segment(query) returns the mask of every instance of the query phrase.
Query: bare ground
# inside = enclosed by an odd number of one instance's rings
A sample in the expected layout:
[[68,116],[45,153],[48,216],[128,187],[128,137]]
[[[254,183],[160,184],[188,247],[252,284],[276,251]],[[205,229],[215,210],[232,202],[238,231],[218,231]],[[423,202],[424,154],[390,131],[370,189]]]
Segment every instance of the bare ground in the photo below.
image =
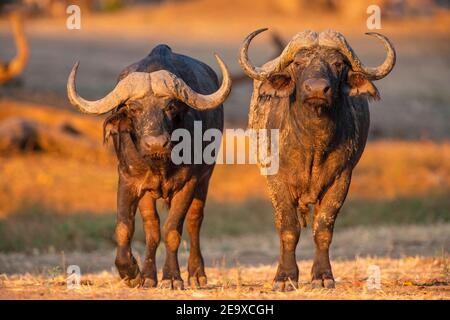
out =
[[[407,256],[434,256],[450,250],[450,224],[444,223],[431,225],[415,225],[364,227],[358,227],[343,229],[337,228],[334,234],[333,243],[331,251],[331,258],[350,260],[356,257],[375,256],[379,257],[400,258]],[[28,253],[0,253],[0,274],[30,273],[34,274],[45,273],[55,268],[62,268],[66,265],[76,264],[85,272],[93,273],[112,269],[115,253],[114,249],[88,252],[63,252],[50,248],[42,251],[36,249]],[[212,238],[203,238],[202,246],[206,264],[210,266],[221,264],[232,266],[237,263],[248,266],[252,265],[276,263],[278,257],[279,245],[278,237],[274,231],[269,233],[232,236],[219,236]],[[314,247],[310,228],[302,230],[300,242],[296,252],[298,260],[313,259]],[[185,267],[189,253],[189,243],[184,239],[179,251],[180,264]],[[143,243],[135,241],[133,246],[134,252],[138,261],[142,260],[145,249]],[[157,263],[160,267],[164,260],[164,245],[160,244],[157,254]]]
[[[206,269],[209,279],[209,283],[205,289],[188,289],[181,291],[173,291],[159,288],[146,290],[138,288],[130,289],[120,282],[116,274],[106,271],[94,274],[83,274],[81,278],[81,287],[74,289],[68,289],[65,280],[65,276],[60,274],[34,275],[29,274],[5,276],[0,276],[0,299],[158,299],[316,299],[450,299],[450,286],[448,272],[448,261],[442,257],[406,257],[402,259],[376,258],[359,258],[349,261],[337,261],[333,263],[336,283],[336,289],[330,290],[324,290],[310,289],[308,272],[312,265],[312,261],[304,261],[300,263],[300,289],[290,292],[276,293],[271,290],[271,281],[276,269],[275,265],[263,265],[243,268],[239,267],[224,268],[220,267],[211,267]],[[368,290],[367,281],[370,272],[368,268],[373,265],[379,266],[381,273],[381,286],[379,290]],[[188,276],[183,272],[183,278]]]
[[[312,265],[313,247],[310,231],[303,232],[297,255],[299,261],[301,286],[299,290],[291,293],[272,293],[271,288],[271,281],[276,269],[278,242],[276,235],[230,237],[205,241],[203,245],[209,283],[206,289],[173,292],[161,289],[148,290],[127,288],[120,280],[113,266],[114,251],[78,252],[67,253],[61,252],[54,252],[26,254],[22,253],[0,254],[0,299],[450,299],[450,261],[447,253],[450,246],[450,223],[430,226],[407,226],[368,228],[354,228],[336,232],[332,250],[332,260],[337,286],[336,290],[310,290],[309,285],[309,271]],[[78,289],[69,291],[66,286],[64,271],[68,265],[80,265],[82,286]],[[381,271],[381,290],[371,291],[367,289],[366,283],[369,265],[378,265]],[[187,279],[186,263],[188,255],[187,243],[184,242],[180,250],[180,260],[183,278]],[[134,251],[140,264],[144,247],[136,246]],[[162,265],[164,255],[162,246],[157,255],[158,266]]]

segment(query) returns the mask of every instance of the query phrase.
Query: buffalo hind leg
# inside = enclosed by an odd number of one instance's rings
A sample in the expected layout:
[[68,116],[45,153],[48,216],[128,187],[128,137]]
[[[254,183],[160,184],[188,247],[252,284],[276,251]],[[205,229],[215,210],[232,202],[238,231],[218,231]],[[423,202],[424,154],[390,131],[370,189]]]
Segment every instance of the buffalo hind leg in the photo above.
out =
[[138,198],[119,177],[118,198],[118,208],[116,230],[117,249],[115,263],[120,276],[128,286],[133,287],[139,286],[141,283],[141,276],[138,264],[132,253],[131,246],[131,241],[134,234],[135,224],[135,215],[137,208]]
[[319,203],[314,207],[313,228],[313,233],[315,245],[315,255],[311,275],[312,279],[311,284],[312,288],[326,288],[330,289],[335,287],[335,283],[329,257],[329,249],[332,239],[335,220],[340,209],[345,200],[350,182],[350,174],[340,176],[326,193]]
[[195,181],[191,180],[179,191],[171,199],[169,212],[163,229],[166,252],[166,258],[163,270],[163,275],[161,283],[161,288],[172,289],[183,289],[184,287],[183,281],[181,277],[178,259],[178,250],[181,240],[184,219],[192,201],[195,188]]
[[272,202],[275,212],[275,223],[280,239],[280,254],[279,263],[273,286],[273,290],[278,291],[289,291],[298,287],[299,271],[297,264],[295,251],[300,237],[300,226],[297,215],[297,210],[292,201],[288,201],[282,196],[286,194],[278,184],[277,189],[271,188],[269,189],[274,190],[272,196]]
[[156,206],[156,200],[149,195],[147,192],[142,198],[139,204],[139,210],[142,216],[145,233],[146,243],[146,248],[145,259],[142,272],[143,280],[143,288],[149,288],[156,287],[157,283],[156,252],[160,242],[160,221]]
[[200,244],[200,230],[203,219],[205,201],[198,198],[194,198],[187,214],[187,228],[190,238],[190,253],[188,262],[189,284],[190,288],[205,287],[207,283],[207,279],[204,268],[204,261],[201,253]]

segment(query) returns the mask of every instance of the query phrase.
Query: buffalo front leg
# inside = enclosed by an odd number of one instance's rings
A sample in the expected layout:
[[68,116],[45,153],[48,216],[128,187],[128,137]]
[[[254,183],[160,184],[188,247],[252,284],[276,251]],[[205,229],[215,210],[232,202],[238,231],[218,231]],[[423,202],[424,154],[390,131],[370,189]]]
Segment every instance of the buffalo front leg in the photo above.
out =
[[180,272],[178,260],[178,250],[181,240],[184,219],[192,201],[195,188],[195,182],[191,180],[178,192],[172,197],[170,204],[169,213],[163,228],[166,251],[166,258],[163,270],[163,275],[161,285],[162,288],[173,289],[183,289],[184,287]]
[[156,206],[156,200],[149,195],[147,192],[140,201],[139,208],[143,221],[146,241],[146,248],[145,259],[142,272],[143,280],[143,287],[148,288],[156,287],[157,283],[156,253],[160,240],[160,221]]
[[201,253],[200,244],[200,230],[203,219],[205,201],[198,198],[194,198],[187,213],[187,228],[190,238],[190,253],[188,262],[189,284],[190,288],[205,287],[207,283],[207,279],[204,268],[204,261]]
[[335,288],[335,283],[329,257],[329,249],[332,239],[334,226],[337,215],[345,200],[350,182],[350,175],[346,174],[338,178],[332,186],[327,191],[323,197],[314,209],[313,224],[312,228],[315,245],[315,255],[313,265],[311,272],[312,279],[311,284],[312,288]]
[[283,191],[283,187],[279,185],[275,188],[270,188],[272,191],[272,202],[275,212],[275,223],[280,239],[280,255],[278,269],[274,280],[273,289],[276,291],[288,291],[298,287],[299,271],[297,264],[295,251],[300,237],[300,226],[297,215],[297,210],[293,202],[286,198],[287,192]]
[[120,177],[119,179],[118,194],[118,207],[116,231],[117,249],[115,263],[120,276],[128,286],[133,287],[139,286],[141,283],[141,277],[138,264],[132,253],[131,245],[131,241],[134,234],[135,222],[135,215],[139,198]]

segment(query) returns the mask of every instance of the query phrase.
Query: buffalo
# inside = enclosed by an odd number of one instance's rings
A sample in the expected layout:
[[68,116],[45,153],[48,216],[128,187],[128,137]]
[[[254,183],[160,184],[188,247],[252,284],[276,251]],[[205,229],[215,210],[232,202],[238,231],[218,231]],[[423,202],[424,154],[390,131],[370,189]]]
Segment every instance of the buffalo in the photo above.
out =
[[24,31],[23,25],[23,21],[21,15],[17,13],[12,13],[10,17],[17,49],[17,53],[15,57],[10,61],[6,62],[0,60],[0,84],[3,84],[9,81],[21,73],[25,67],[28,61],[29,53],[29,49],[28,45]]
[[[88,101],[79,96],[76,90],[75,81],[78,63],[72,68],[67,85],[68,97],[71,103],[83,112],[93,114],[104,114],[110,112],[104,123],[104,139],[112,138],[118,161],[117,223],[116,228],[117,249],[115,263],[121,278],[130,286],[156,287],[158,282],[155,256],[160,240],[160,222],[156,204],[156,199],[163,199],[168,208],[168,215],[163,228],[166,251],[166,255],[161,284],[161,288],[180,289],[184,287],[180,272],[177,254],[181,239],[184,221],[187,218],[187,230],[190,237],[190,255],[188,260],[189,286],[194,287],[205,286],[207,281],[199,239],[200,228],[202,223],[209,182],[215,164],[197,164],[183,163],[175,165],[171,158],[171,151],[174,146],[170,135],[177,129],[185,129],[192,133],[194,129],[194,122],[200,121],[203,129],[223,130],[223,103],[230,93],[231,85],[230,75],[223,61],[216,55],[223,77],[221,86],[214,71],[207,65],[190,57],[175,53],[166,45],[159,45],[153,49],[147,57],[125,68],[119,76],[116,86],[108,95],[96,101]],[[141,213],[146,237],[146,254],[141,271],[132,253],[131,242],[134,232],[135,214],[138,207]]]
[[387,52],[386,58],[380,66],[373,68],[364,66],[341,33],[331,30],[320,32],[306,31],[296,34],[278,57],[259,67],[253,66],[248,57],[248,47],[254,37],[267,29],[260,29],[248,35],[240,50],[239,62],[245,73],[254,80],[249,116],[249,129],[279,129],[279,169],[277,173],[266,177],[270,196],[275,213],[275,223],[280,239],[280,258],[272,289],[279,291],[290,290],[298,286],[299,273],[295,253],[302,228],[306,227],[310,211],[313,206],[312,228],[315,245],[315,254],[311,274],[313,288],[334,288],[335,284],[329,257],[329,251],[336,217],[347,196],[353,170],[363,153],[369,130],[369,116],[368,99],[379,99],[379,93],[373,82],[387,76],[395,66],[396,54],[393,45],[385,36],[377,33],[367,33],[382,42]]

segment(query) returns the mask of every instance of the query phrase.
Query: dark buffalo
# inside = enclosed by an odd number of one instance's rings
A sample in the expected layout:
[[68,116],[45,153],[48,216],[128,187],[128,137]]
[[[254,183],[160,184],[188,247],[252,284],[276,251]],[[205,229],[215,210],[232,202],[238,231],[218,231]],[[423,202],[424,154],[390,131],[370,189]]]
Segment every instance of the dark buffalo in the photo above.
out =
[[[111,135],[119,162],[118,167],[119,177],[117,203],[118,209],[117,217],[116,236],[118,245],[115,263],[121,277],[131,286],[141,285],[154,288],[157,284],[157,270],[155,262],[155,254],[160,241],[160,231],[159,218],[155,203],[161,197],[168,205],[169,211],[163,230],[166,249],[166,257],[161,285],[165,288],[182,289],[183,285],[178,262],[177,253],[180,243],[184,220],[187,219],[187,228],[190,238],[190,254],[188,263],[189,285],[193,287],[206,285],[206,279],[203,258],[200,250],[199,235],[208,187],[214,164],[185,164],[175,165],[171,158],[172,143],[171,134],[175,129],[184,128],[193,133],[194,121],[201,121],[203,130],[214,128],[223,131],[223,109],[222,104],[230,93],[231,83],[227,68],[220,58],[216,56],[224,77],[220,86],[215,72],[208,65],[189,57],[174,53],[165,45],[158,45],[144,59],[124,69],[120,75],[116,87],[105,97],[97,101],[88,101],[80,97],[76,92],[75,81],[78,64],[72,69],[67,86],[68,96],[71,103],[83,112],[94,114],[102,114],[113,110],[104,123],[104,134],[106,139]],[[134,231],[135,213],[138,207],[143,219],[146,237],[146,255],[141,273],[130,246]]]
[[329,258],[329,251],[335,220],[347,194],[353,169],[362,155],[367,139],[369,127],[368,98],[379,99],[379,93],[372,81],[381,79],[390,73],[395,63],[395,51],[389,40],[381,34],[368,33],[383,42],[388,56],[378,68],[365,67],[340,33],[330,30],[319,33],[308,31],[296,34],[279,57],[258,68],[251,64],[247,55],[248,46],[255,36],[266,29],[262,29],[249,34],[241,49],[239,62],[247,75],[254,79],[254,88],[250,106],[249,127],[255,129],[279,129],[279,173],[266,177],[275,213],[275,222],[280,238],[280,256],[278,269],[274,281],[274,290],[287,290],[298,285],[298,269],[295,254],[301,228],[306,226],[310,205],[314,206],[312,226],[316,248],[312,272],[312,286],[331,288],[335,285]]
[[17,49],[17,54],[11,61],[5,62],[0,61],[0,84],[3,84],[17,76],[22,72],[26,65],[28,60],[29,54],[29,50],[27,41],[25,35],[23,25],[23,21],[21,15],[17,13],[12,13],[10,17],[11,22],[15,41]]

